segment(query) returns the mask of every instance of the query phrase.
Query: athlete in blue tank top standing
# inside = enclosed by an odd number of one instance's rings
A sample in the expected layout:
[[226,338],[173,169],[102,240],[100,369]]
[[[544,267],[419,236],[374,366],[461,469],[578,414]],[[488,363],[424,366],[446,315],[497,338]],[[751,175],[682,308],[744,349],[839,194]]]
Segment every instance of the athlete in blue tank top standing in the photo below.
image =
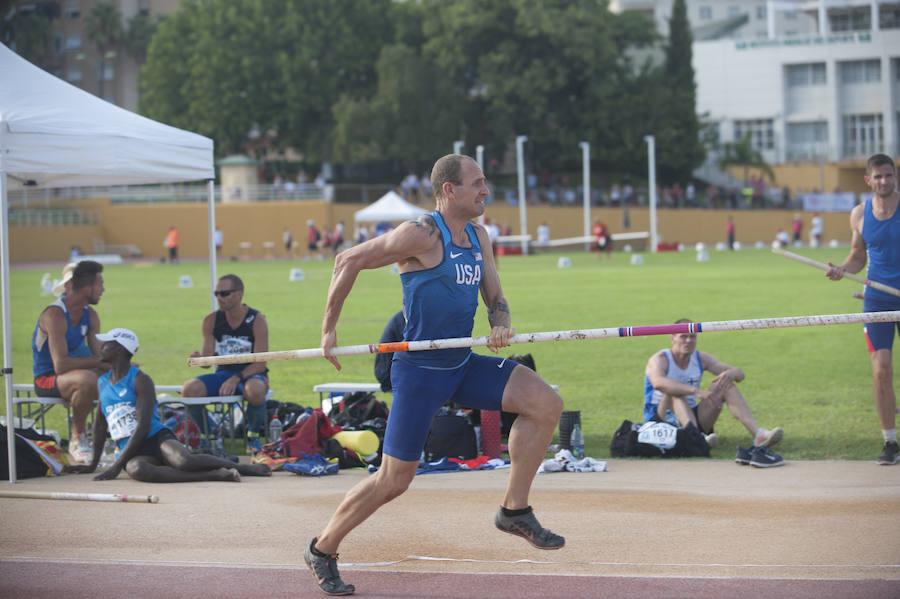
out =
[[[874,193],[872,198],[852,209],[850,217],[852,236],[850,253],[840,266],[831,265],[825,276],[833,280],[841,279],[844,273],[856,274],[869,262],[866,278],[900,290],[900,211],[898,205],[900,198],[897,188],[897,169],[893,159],[885,154],[876,154],[868,159],[865,180]],[[864,328],[873,370],[873,393],[885,443],[877,462],[883,465],[896,464],[900,459],[895,422],[896,394],[893,387],[892,348],[895,332],[900,329],[900,322],[866,323]],[[864,312],[900,310],[900,297],[867,286],[864,295]]]
[[[395,354],[391,375],[394,398],[387,426],[381,469],[349,491],[323,531],[307,545],[304,557],[322,590],[331,595],[349,595],[355,589],[341,580],[336,565],[338,547],[343,538],[381,506],[403,493],[412,482],[433,416],[449,400],[473,408],[518,413],[509,437],[511,471],[506,494],[494,522],[501,531],[522,536],[536,548],[557,549],[564,545],[564,539],[539,525],[528,503],[531,484],[547,450],[563,408],[561,397],[533,371],[506,359],[476,354],[466,348]],[[501,288],[488,235],[483,227],[471,221],[484,213],[484,200],[489,194],[482,168],[469,157],[454,154],[438,159],[432,170],[431,180],[437,210],[337,255],[322,326],[322,347],[327,359],[339,370],[338,358],[327,354],[337,343],[336,329],[341,310],[360,271],[397,263],[403,286],[403,304],[407,321],[404,333],[405,341],[471,336],[479,292],[486,304],[491,331],[488,347],[495,353],[507,345],[513,333],[508,306]]]

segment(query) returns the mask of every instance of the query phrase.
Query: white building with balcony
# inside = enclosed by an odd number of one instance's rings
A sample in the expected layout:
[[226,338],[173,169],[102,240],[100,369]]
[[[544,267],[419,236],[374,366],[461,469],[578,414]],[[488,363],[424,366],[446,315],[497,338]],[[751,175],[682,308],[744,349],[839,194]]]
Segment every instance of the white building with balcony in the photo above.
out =
[[[880,0],[687,0],[688,18],[694,33],[693,58],[697,88],[697,109],[724,143],[735,141],[750,133],[753,146],[773,165],[797,162],[859,163],[876,151],[900,156],[900,2]],[[667,35],[673,0],[614,0],[609,5],[614,11],[635,10],[653,18],[660,33]]]

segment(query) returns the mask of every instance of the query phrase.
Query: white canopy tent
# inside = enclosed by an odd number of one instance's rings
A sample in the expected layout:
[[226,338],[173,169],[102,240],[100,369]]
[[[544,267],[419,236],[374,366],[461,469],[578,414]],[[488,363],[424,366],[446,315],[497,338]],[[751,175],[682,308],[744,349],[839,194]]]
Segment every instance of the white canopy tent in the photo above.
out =
[[[118,107],[66,83],[35,66],[0,44],[0,194],[2,213],[0,217],[0,255],[2,286],[3,370],[6,399],[7,425],[13,421],[10,315],[8,212],[8,189],[23,187],[34,189],[79,186],[158,183],[208,180],[209,247],[211,289],[216,285],[216,271],[214,241],[214,180],[213,143],[211,139],[156,122]],[[14,428],[8,425],[10,482],[16,482]]]
[[355,222],[367,222],[394,221],[414,219],[425,213],[425,210],[405,201],[400,195],[393,191],[390,191],[375,202],[365,208],[360,210],[355,213],[354,218]]

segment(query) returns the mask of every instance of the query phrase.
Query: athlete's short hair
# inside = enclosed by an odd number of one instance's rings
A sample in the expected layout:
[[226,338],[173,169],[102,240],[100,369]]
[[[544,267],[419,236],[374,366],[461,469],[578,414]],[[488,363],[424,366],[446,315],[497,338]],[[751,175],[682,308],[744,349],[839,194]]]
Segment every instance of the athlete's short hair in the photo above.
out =
[[462,181],[461,177],[462,165],[465,161],[475,162],[473,159],[467,156],[456,154],[449,154],[442,157],[434,164],[431,174],[431,180],[432,192],[436,200],[443,197],[443,191],[442,187],[444,183],[449,182],[455,185],[461,185]]
[[885,154],[874,154],[868,159],[866,167],[866,176],[870,175],[875,168],[885,165],[891,165],[895,173],[897,169],[895,161],[889,156]]

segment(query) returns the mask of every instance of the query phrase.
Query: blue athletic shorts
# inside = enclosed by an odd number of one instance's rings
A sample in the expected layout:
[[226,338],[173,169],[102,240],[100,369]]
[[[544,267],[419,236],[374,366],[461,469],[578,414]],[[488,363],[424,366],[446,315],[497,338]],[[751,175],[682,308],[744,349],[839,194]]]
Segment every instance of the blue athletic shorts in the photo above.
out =
[[394,359],[391,371],[393,398],[387,425],[383,447],[384,453],[403,461],[418,461],[424,447],[433,418],[440,408],[449,401],[474,409],[500,411],[504,389],[517,363],[509,359],[472,353],[462,366],[446,370],[412,365],[402,360]]
[[[219,396],[219,389],[224,382],[236,374],[235,371],[222,370],[214,373],[202,375],[195,377],[205,384],[207,396]],[[258,378],[265,384],[267,392],[269,387],[268,380],[265,374],[250,375],[247,380]],[[243,394],[244,382],[242,382],[237,385],[235,394]]]
[[[884,349],[891,350],[895,334],[895,331],[900,331],[900,322],[880,322],[878,323],[868,323],[864,324],[864,329],[868,347],[870,353],[879,350]],[[895,311],[900,309],[900,298],[895,298],[891,300],[870,300],[867,292],[864,297],[864,312]]]

